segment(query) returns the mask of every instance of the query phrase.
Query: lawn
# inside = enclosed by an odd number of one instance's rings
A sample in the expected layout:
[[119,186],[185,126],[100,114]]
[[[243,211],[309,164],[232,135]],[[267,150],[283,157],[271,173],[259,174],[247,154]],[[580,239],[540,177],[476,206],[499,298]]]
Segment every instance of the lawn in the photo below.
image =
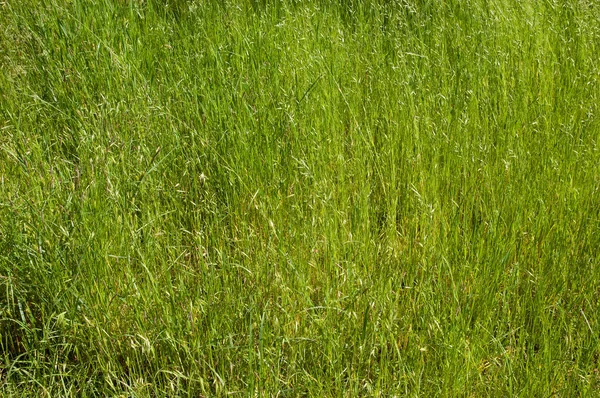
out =
[[505,397],[600,396],[600,2],[592,0],[306,0],[97,0],[4,0],[0,2],[0,390],[1,396],[239,397]]

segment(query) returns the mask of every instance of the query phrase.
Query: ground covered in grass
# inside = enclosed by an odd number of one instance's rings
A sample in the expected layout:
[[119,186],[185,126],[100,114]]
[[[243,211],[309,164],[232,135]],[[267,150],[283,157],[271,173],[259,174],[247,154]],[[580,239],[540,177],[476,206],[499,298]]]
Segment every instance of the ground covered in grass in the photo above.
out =
[[583,0],[323,1],[43,1],[10,0],[0,2],[0,376],[3,394],[25,396],[449,396],[567,396],[600,394],[600,2]]

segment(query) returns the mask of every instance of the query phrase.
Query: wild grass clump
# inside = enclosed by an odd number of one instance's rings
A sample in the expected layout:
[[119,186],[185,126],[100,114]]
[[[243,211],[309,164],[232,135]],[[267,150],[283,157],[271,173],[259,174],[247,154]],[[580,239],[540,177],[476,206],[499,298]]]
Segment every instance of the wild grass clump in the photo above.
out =
[[594,395],[599,393],[600,249],[600,4],[593,1],[273,1],[8,1],[0,2],[0,380],[5,396],[511,396]]

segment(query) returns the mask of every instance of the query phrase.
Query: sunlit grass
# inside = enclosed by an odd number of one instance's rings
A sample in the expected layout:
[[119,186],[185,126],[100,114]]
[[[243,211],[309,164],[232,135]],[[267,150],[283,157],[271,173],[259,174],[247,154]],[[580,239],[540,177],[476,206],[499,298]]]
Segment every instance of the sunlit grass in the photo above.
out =
[[592,1],[500,1],[297,2],[159,1],[44,2],[19,0],[0,3],[0,289],[1,377],[3,394],[19,396],[509,396],[596,395],[599,387],[600,279],[600,121],[600,5]]

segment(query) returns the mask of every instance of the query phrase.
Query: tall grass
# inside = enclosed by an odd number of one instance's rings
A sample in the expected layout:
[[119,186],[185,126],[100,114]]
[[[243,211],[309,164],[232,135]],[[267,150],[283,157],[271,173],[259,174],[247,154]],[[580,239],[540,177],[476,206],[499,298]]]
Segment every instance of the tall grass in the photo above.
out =
[[214,1],[104,0],[96,2],[8,0],[0,3],[0,332],[2,392],[7,395],[56,396],[570,396],[599,394],[600,272],[600,3],[593,1],[476,0],[430,1]]

